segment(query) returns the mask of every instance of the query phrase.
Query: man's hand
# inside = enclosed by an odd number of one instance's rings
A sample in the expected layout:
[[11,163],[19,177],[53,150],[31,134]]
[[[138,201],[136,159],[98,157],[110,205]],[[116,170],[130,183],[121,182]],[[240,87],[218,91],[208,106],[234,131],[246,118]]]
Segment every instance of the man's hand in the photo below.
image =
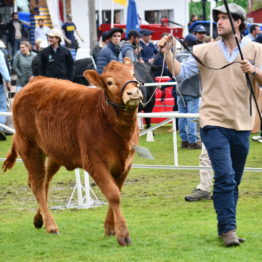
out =
[[161,52],[164,53],[169,53],[173,46],[174,47],[176,44],[176,39],[170,34],[165,36],[158,42],[158,46]]
[[245,73],[251,74],[255,72],[256,70],[255,66],[251,64],[248,60],[242,60],[241,63],[241,70]]
[[66,38],[65,37],[66,42],[70,45],[72,44],[72,41],[70,39]]
[[6,87],[8,91],[11,91],[11,86],[12,88],[11,82],[6,82]]

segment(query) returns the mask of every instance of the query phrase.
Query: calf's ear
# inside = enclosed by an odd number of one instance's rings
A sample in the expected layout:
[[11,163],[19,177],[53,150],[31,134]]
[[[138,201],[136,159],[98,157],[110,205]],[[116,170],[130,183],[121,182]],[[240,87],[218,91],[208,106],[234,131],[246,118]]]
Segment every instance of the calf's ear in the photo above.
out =
[[102,79],[100,75],[94,70],[85,70],[83,74],[86,79],[90,84],[91,85],[102,88],[104,87],[104,84]]

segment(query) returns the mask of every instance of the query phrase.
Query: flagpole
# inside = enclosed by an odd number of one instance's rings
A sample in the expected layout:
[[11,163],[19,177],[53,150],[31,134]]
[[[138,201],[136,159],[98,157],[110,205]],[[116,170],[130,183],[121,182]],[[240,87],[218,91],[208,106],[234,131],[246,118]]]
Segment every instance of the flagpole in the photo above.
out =
[[115,1],[111,0],[112,4],[111,5],[111,28],[115,27],[114,26],[114,2]]

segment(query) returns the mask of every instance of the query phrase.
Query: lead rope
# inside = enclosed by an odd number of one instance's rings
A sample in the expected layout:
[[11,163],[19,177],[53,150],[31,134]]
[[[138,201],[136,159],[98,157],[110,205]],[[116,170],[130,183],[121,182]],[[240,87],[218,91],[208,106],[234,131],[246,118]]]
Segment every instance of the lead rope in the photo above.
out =
[[[149,104],[152,99],[154,96],[159,86],[156,86],[153,92],[153,93],[149,99],[144,103],[142,102],[144,101],[140,101],[140,102],[142,106],[143,107],[144,107],[148,104]],[[161,73],[158,83],[159,84],[163,75],[165,64],[165,53],[164,56],[162,66]]]

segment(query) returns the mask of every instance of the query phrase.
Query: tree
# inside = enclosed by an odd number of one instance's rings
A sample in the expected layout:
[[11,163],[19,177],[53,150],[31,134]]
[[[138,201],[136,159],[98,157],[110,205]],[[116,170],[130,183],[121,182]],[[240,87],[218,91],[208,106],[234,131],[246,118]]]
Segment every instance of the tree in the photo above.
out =
[[[195,14],[202,20],[203,16],[202,18],[203,13],[202,8],[203,7],[202,4],[204,2],[200,1],[202,2],[191,2],[189,7],[190,15]],[[241,6],[246,10],[247,10],[248,6],[248,1],[246,0],[228,0],[228,3],[235,3]],[[205,6],[206,11],[205,13],[207,14],[206,19],[209,20],[210,20],[209,13],[210,15],[210,5],[208,1]],[[221,1],[217,1],[217,6],[223,5],[223,1],[219,0]],[[262,0],[256,0],[256,2],[260,2],[260,7],[262,6],[261,4]],[[257,5],[256,3],[254,4]]]

